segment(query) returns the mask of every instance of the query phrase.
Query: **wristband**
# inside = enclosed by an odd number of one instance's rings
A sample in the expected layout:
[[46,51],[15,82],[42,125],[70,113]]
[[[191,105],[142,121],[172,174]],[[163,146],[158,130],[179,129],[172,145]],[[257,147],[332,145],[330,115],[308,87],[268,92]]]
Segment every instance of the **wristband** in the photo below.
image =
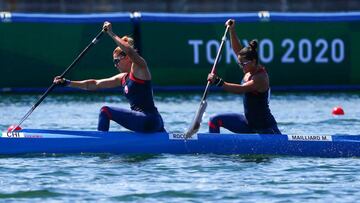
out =
[[64,87],[69,86],[71,82],[72,81],[64,78],[63,77],[63,81],[60,83],[58,83],[59,86]]
[[71,80],[69,80],[64,78],[64,86],[69,86],[71,84]]
[[218,77],[217,76],[214,82],[215,85],[219,87],[222,87],[224,84],[224,80],[222,78]]

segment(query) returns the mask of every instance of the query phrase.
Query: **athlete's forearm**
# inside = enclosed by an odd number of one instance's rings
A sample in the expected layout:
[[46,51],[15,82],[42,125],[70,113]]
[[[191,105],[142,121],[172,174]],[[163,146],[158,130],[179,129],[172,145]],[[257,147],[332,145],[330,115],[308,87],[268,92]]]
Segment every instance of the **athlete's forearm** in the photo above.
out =
[[90,80],[76,81],[70,81],[69,85],[67,86],[77,88],[85,90],[94,90],[98,89],[97,83],[96,80],[92,79],[88,79]]
[[221,87],[226,91],[232,93],[238,94],[242,94],[248,92],[256,91],[256,85],[251,82],[251,84],[245,84],[247,85],[232,83],[224,82],[223,86]]
[[118,36],[114,33],[112,31],[108,31],[109,36],[111,37],[116,44],[118,46],[130,57],[134,54],[135,50],[125,41],[122,38]]
[[235,28],[230,28],[230,39],[231,45],[236,55],[242,48],[242,46],[240,42],[236,33]]

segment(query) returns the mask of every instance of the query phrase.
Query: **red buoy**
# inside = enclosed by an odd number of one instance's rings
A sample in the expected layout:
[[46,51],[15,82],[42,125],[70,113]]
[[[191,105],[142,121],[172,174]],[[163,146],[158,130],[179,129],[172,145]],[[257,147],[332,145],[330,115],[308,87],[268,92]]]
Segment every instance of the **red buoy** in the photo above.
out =
[[345,114],[343,109],[341,108],[343,107],[337,106],[339,107],[334,107],[332,111],[332,114],[335,115],[344,115]]
[[23,129],[19,126],[16,125],[12,125],[8,127],[8,132],[14,131],[13,130],[13,128],[16,132],[17,130],[21,130]]

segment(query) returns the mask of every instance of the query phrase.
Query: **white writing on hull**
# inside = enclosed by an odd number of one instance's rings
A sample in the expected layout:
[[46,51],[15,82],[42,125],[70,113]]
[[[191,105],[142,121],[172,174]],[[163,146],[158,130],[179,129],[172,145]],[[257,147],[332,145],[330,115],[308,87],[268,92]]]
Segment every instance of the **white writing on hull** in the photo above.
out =
[[[169,133],[169,139],[172,140],[185,140],[185,135],[184,133]],[[186,139],[187,140],[197,140],[198,138],[197,134],[195,134],[189,138]]]
[[328,135],[288,135],[288,140],[291,141],[332,141],[332,136]]
[[24,133],[13,131],[15,132],[2,132],[2,136],[0,137],[5,138],[22,138],[26,137],[24,135]]

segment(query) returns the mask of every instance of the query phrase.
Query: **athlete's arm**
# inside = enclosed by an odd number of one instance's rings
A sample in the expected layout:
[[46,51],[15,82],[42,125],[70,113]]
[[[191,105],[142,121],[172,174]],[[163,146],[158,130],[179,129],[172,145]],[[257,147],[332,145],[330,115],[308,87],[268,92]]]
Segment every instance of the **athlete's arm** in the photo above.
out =
[[241,44],[236,33],[235,26],[235,20],[231,19],[230,19],[226,22],[226,26],[229,26],[230,38],[231,45],[236,55],[242,48]]
[[133,73],[136,78],[146,80],[151,80],[151,75],[148,69],[148,67],[146,61],[139,55],[137,51],[133,48],[125,41],[115,34],[112,30],[112,28],[111,23],[107,22],[105,22],[103,28],[104,26],[104,30],[106,30],[109,35],[120,48],[126,53],[134,64],[132,68]]
[[215,75],[211,73],[208,76],[208,82],[209,80],[212,84],[216,84],[217,86],[221,86],[225,91],[233,93],[238,94],[255,91],[262,92],[263,92],[267,91],[269,87],[269,83],[268,78],[266,74],[259,74],[255,75],[249,80],[248,80],[242,84],[231,83],[223,81],[222,79]]
[[268,90],[269,86],[268,80],[266,75],[264,74],[258,74],[254,76],[253,77],[253,78],[247,81],[242,84],[229,83],[225,82],[224,83],[222,87],[225,91],[233,93],[238,94],[249,92],[257,91],[258,92],[264,92]]
[[[95,90],[105,88],[113,88],[121,85],[121,82],[122,78],[127,74],[125,73],[121,73],[119,74],[109,78],[101,79],[98,80],[94,79],[90,79],[79,81],[74,81],[66,80],[66,84],[67,82],[66,86],[71,87],[87,90]],[[54,83],[57,84],[63,84],[65,81],[65,79],[63,78],[59,78],[59,76],[57,76],[56,78],[55,76]]]

